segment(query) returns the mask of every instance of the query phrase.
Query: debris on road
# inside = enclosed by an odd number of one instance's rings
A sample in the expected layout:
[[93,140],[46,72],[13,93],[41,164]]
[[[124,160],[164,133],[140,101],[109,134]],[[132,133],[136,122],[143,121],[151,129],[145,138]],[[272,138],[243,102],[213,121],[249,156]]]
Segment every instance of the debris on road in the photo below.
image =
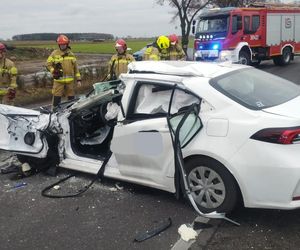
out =
[[142,233],[136,236],[134,240],[134,241],[141,242],[148,239],[153,237],[158,234],[164,231],[172,225],[172,222],[171,218],[168,218],[167,220],[163,222],[155,228],[151,230],[148,230],[144,233]]
[[21,182],[23,183],[18,183],[13,186],[13,189],[15,189],[23,187],[27,185],[27,183],[25,182]]
[[198,235],[196,231],[191,227],[187,227],[187,226],[188,225],[184,224],[182,225],[178,228],[178,232],[180,235],[182,239],[183,240],[187,242],[191,240],[192,240],[196,239],[197,235]]
[[125,188],[122,186],[120,186],[120,183],[116,183],[115,186],[118,190],[123,190]]
[[60,186],[59,185],[55,185],[53,188],[53,189],[58,190],[60,189]]
[[113,192],[119,191],[118,190],[118,189],[114,187],[109,188],[109,190]]
[[18,172],[19,168],[19,164],[20,165],[15,157],[13,155],[9,157],[5,159],[4,159],[2,163],[0,163],[0,169],[1,174],[7,174],[11,173]]

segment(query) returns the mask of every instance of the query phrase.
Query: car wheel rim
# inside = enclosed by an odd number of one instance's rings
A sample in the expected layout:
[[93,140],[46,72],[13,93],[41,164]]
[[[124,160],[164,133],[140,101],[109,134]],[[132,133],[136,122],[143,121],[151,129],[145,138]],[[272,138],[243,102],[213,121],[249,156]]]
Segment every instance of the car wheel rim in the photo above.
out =
[[284,56],[284,60],[286,63],[289,62],[290,58],[290,53],[288,52],[286,52]]
[[225,200],[226,192],[224,183],[222,179],[218,173],[211,169],[203,166],[194,168],[189,174],[188,179],[189,185],[192,192],[192,195],[196,203],[201,206],[208,209],[215,208],[219,207],[223,202]]

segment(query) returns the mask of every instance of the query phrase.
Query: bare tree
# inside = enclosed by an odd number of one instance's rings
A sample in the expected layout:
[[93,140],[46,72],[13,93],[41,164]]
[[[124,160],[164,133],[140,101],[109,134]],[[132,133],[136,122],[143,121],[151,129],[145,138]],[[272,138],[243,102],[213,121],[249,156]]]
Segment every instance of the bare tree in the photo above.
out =
[[163,5],[166,3],[170,5],[172,7],[176,8],[175,14],[172,20],[174,21],[178,17],[180,21],[181,32],[182,38],[182,46],[186,54],[187,50],[189,41],[189,36],[191,29],[191,25],[194,18],[200,10],[204,8],[213,1],[211,0],[157,0],[158,5]]

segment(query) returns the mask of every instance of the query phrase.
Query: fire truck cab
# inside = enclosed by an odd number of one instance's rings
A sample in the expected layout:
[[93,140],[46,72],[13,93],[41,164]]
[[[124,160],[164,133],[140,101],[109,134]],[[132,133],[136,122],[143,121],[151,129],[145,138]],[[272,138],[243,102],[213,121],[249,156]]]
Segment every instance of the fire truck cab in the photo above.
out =
[[194,48],[194,60],[229,60],[243,64],[252,65],[257,65],[263,60],[273,59],[275,65],[288,65],[295,55],[300,54],[300,7],[282,6],[266,5],[257,7],[233,8],[233,7],[213,9],[207,11],[200,15],[194,23],[192,28],[195,35]]

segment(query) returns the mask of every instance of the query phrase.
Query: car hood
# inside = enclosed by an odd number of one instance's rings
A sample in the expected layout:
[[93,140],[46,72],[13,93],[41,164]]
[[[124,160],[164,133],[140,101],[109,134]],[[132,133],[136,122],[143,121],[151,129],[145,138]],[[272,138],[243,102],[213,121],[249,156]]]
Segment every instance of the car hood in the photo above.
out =
[[17,107],[6,105],[0,104],[0,114],[5,115],[11,115],[9,116],[18,115],[24,115],[37,116],[41,114],[39,113],[41,112],[30,109],[23,108]]
[[262,111],[282,116],[293,118],[299,118],[300,120],[300,96],[297,97],[289,101],[279,105],[269,108],[263,109]]

